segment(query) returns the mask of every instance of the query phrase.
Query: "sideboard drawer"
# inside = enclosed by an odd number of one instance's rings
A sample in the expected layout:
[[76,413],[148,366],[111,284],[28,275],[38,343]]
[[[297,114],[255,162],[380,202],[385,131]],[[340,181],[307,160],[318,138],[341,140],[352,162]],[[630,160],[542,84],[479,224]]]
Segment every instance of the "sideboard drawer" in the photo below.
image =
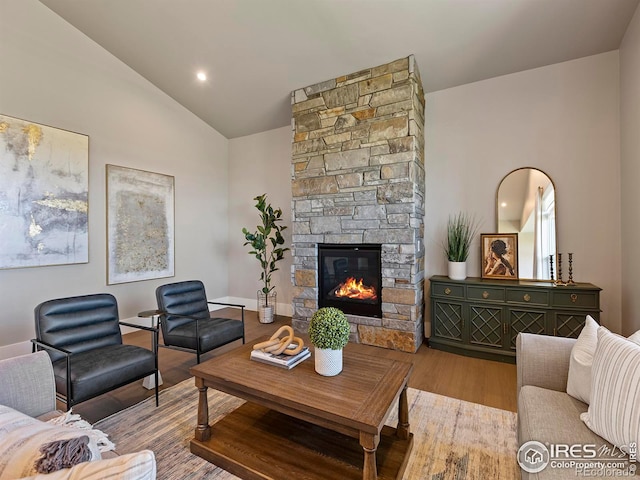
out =
[[464,285],[449,284],[433,283],[431,287],[431,292],[433,296],[437,296],[442,297],[463,299],[465,295],[464,289]]
[[469,299],[477,300],[498,301],[504,302],[505,298],[505,290],[501,288],[467,286],[467,295]]
[[509,289],[507,292],[507,302],[524,304],[539,305],[549,305],[549,296],[547,291],[543,291],[531,289],[532,290],[524,289]]
[[[552,303],[554,307],[569,307],[592,308],[597,309],[599,306],[599,296],[597,292],[589,291],[584,292],[576,291],[564,291],[558,290],[552,292]],[[556,288],[560,289],[563,287],[558,287]]]

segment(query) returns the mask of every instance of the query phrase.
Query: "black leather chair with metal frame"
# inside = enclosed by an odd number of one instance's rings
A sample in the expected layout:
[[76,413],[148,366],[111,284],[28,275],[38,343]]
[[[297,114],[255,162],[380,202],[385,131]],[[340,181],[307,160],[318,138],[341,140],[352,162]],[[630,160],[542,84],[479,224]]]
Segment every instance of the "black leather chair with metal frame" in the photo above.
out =
[[[119,321],[117,302],[112,294],[93,294],[45,301],[35,308],[35,320],[36,338],[32,340],[34,350],[46,350],[51,358],[54,370],[57,396],[60,401],[65,402],[68,411],[72,406],[153,374],[155,378],[155,389],[156,407],[158,403],[158,329]],[[152,350],[122,343],[121,325],[149,331],[152,335]]]
[[[156,295],[158,310],[143,312],[138,315],[142,316],[159,315],[159,322],[165,347],[196,353],[198,364],[202,354],[232,342],[241,339],[245,344],[244,317],[244,305],[208,301],[203,282],[196,280],[191,280],[162,285],[156,289]],[[241,320],[212,316],[209,310],[209,304],[230,307],[241,308]]]

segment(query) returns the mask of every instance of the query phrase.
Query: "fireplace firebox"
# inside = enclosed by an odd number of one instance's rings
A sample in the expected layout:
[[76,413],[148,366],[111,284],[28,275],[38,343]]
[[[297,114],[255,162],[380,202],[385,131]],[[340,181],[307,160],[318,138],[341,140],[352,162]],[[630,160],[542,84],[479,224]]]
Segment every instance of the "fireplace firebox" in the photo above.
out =
[[380,318],[382,314],[381,305],[381,246],[373,244],[340,245],[332,244],[318,244],[319,297],[318,301],[319,307],[336,307],[349,314]]

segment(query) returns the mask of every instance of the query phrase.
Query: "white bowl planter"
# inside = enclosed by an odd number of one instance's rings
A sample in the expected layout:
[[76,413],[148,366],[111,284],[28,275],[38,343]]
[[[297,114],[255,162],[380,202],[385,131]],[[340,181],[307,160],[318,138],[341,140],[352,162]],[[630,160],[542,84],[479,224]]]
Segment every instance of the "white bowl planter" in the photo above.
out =
[[450,279],[455,280],[465,280],[467,276],[466,271],[466,262],[458,262],[448,261],[448,275]]
[[340,373],[343,367],[342,354],[342,350],[323,349],[315,347],[314,357],[315,355],[315,371],[319,374],[325,376],[334,376]]

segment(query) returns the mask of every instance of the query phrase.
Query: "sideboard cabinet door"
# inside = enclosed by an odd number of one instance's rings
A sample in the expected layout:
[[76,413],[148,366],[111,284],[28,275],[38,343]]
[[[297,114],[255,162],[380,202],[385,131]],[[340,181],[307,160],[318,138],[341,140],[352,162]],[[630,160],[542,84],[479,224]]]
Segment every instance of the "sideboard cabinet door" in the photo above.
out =
[[554,334],[552,335],[569,338],[577,338],[579,335],[585,323],[586,315],[590,315],[599,323],[599,312],[588,312],[554,311],[552,329]]
[[439,300],[433,303],[433,308],[432,323],[434,335],[442,339],[459,343],[463,342],[464,318],[463,312],[464,304],[457,302],[447,302]]
[[530,309],[528,310],[516,308],[511,308],[509,312],[509,342],[506,347],[515,353],[516,340],[518,333],[549,334],[547,327],[547,311],[539,309]]
[[478,346],[494,348],[501,348],[504,342],[505,331],[504,326],[504,315],[502,307],[497,306],[474,304],[469,304],[469,343]]

